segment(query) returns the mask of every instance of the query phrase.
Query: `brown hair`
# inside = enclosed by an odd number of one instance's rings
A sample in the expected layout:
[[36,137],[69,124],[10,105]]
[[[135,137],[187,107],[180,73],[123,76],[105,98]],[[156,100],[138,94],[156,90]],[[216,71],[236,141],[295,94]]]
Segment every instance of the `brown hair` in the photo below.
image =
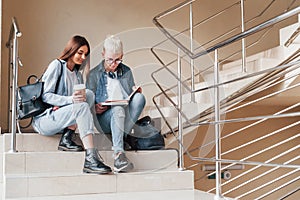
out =
[[[90,47],[88,42],[84,37],[77,35],[75,36],[74,36],[69,40],[62,53],[59,59],[61,59],[67,62],[69,58],[70,58],[74,55],[75,55],[79,48],[86,45],[88,48],[87,57],[90,53]],[[78,71],[79,70],[81,66],[79,65],[75,65],[75,67]],[[85,61],[84,63],[86,63]]]

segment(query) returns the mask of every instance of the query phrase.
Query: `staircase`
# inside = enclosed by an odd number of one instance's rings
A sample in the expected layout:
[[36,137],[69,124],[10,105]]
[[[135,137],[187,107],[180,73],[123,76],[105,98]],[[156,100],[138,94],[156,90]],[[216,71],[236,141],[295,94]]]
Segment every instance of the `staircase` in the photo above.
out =
[[[17,152],[10,152],[11,134],[5,134],[0,137],[1,148],[1,181],[2,199],[133,199],[173,199],[221,199],[220,187],[222,187],[222,195],[239,199],[284,199],[288,197],[299,199],[299,136],[297,128],[299,124],[299,115],[276,121],[276,115],[297,110],[298,99],[292,98],[297,96],[298,90],[288,93],[284,92],[274,95],[270,98],[256,102],[261,97],[288,87],[293,86],[299,82],[299,73],[296,69],[279,77],[283,79],[291,74],[295,76],[269,89],[270,82],[260,85],[260,83],[281,67],[282,62],[286,60],[300,48],[299,36],[289,46],[285,46],[287,38],[291,36],[299,26],[299,22],[280,30],[280,46],[246,57],[247,72],[240,71],[242,60],[237,58],[219,61],[219,74],[222,92],[220,100],[224,117],[220,119],[234,120],[238,122],[236,126],[227,126],[225,122],[221,123],[222,132],[219,141],[222,145],[222,150],[217,161],[215,152],[214,123],[219,122],[215,118],[213,89],[202,89],[213,85],[214,76],[212,67],[203,72],[201,68],[197,71],[195,88],[189,89],[195,94],[196,102],[191,102],[191,94],[185,91],[181,99],[182,107],[177,107],[179,103],[177,91],[172,85],[171,93],[157,95],[154,101],[160,112],[156,109],[150,112],[152,118],[164,116],[163,127],[163,131],[166,135],[167,150],[127,152],[128,157],[135,163],[135,172],[106,175],[83,174],[82,169],[84,158],[83,152],[74,153],[57,151],[59,136],[51,137],[42,136],[35,133],[17,134]],[[102,135],[97,134],[95,143],[105,161],[111,166],[113,162],[110,141]],[[214,165],[223,162],[220,170],[204,170],[208,165]],[[178,112],[182,118],[183,134],[179,129]],[[240,164],[239,170],[223,167],[223,163],[230,167]],[[185,1],[178,7],[183,7],[195,1]],[[183,144],[184,152],[177,150],[179,143]],[[181,170],[181,158],[184,158],[184,163],[185,170]],[[183,80],[180,85],[188,85],[192,82]],[[170,76],[175,76],[166,72],[163,77]],[[273,117],[275,122],[268,124]],[[231,177],[224,177],[226,172]],[[267,143],[269,139],[273,144]],[[289,132],[283,132],[290,128]],[[162,63],[165,69],[166,64]]]
[[[14,153],[9,152],[10,144],[10,134],[5,134],[0,137],[1,147],[1,161],[2,165],[1,181],[2,199],[52,199],[64,198],[79,199],[101,198],[110,197],[121,197],[126,200],[126,196],[136,196],[140,198],[140,195],[146,197],[153,193],[162,197],[157,199],[168,199],[167,195],[172,195],[173,190],[177,194],[181,191],[192,196],[198,194],[194,192],[193,171],[189,170],[182,171],[178,170],[177,161],[178,155],[177,150],[171,149],[152,151],[133,151],[127,152],[128,157],[132,160],[135,166],[134,172],[105,175],[84,174],[82,171],[84,160],[84,152],[62,152],[57,150],[57,146],[60,136],[50,137],[42,136],[34,133],[30,134],[17,134],[17,148],[18,152]],[[97,146],[106,163],[112,166],[113,164],[112,151],[106,150],[109,145],[104,146]],[[96,135],[97,140],[106,140],[100,135]]]

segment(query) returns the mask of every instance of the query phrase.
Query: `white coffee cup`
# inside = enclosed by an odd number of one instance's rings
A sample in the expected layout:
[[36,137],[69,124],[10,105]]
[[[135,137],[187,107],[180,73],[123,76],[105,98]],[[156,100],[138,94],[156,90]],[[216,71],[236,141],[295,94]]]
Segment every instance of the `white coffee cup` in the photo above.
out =
[[86,95],[86,89],[85,84],[75,84],[73,90],[75,91],[73,92],[78,91],[79,91],[81,95],[83,95],[85,99]]

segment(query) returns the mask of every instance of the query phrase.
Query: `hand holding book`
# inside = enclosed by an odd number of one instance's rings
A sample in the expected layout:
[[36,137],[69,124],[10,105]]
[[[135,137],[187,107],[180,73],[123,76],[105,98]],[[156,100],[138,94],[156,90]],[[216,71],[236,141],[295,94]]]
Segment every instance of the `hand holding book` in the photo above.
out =
[[102,106],[106,106],[119,105],[128,105],[129,102],[135,93],[140,92],[138,93],[142,92],[142,90],[141,86],[133,86],[133,90],[131,94],[125,99],[115,100],[108,100],[104,102],[101,103]]

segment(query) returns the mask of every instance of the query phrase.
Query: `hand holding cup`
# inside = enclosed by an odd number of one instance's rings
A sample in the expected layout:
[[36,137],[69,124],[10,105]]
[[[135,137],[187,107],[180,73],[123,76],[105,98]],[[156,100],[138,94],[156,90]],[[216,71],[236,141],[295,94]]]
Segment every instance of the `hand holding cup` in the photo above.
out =
[[73,101],[74,103],[78,103],[85,102],[86,100],[86,89],[84,84],[75,84],[73,90]]

